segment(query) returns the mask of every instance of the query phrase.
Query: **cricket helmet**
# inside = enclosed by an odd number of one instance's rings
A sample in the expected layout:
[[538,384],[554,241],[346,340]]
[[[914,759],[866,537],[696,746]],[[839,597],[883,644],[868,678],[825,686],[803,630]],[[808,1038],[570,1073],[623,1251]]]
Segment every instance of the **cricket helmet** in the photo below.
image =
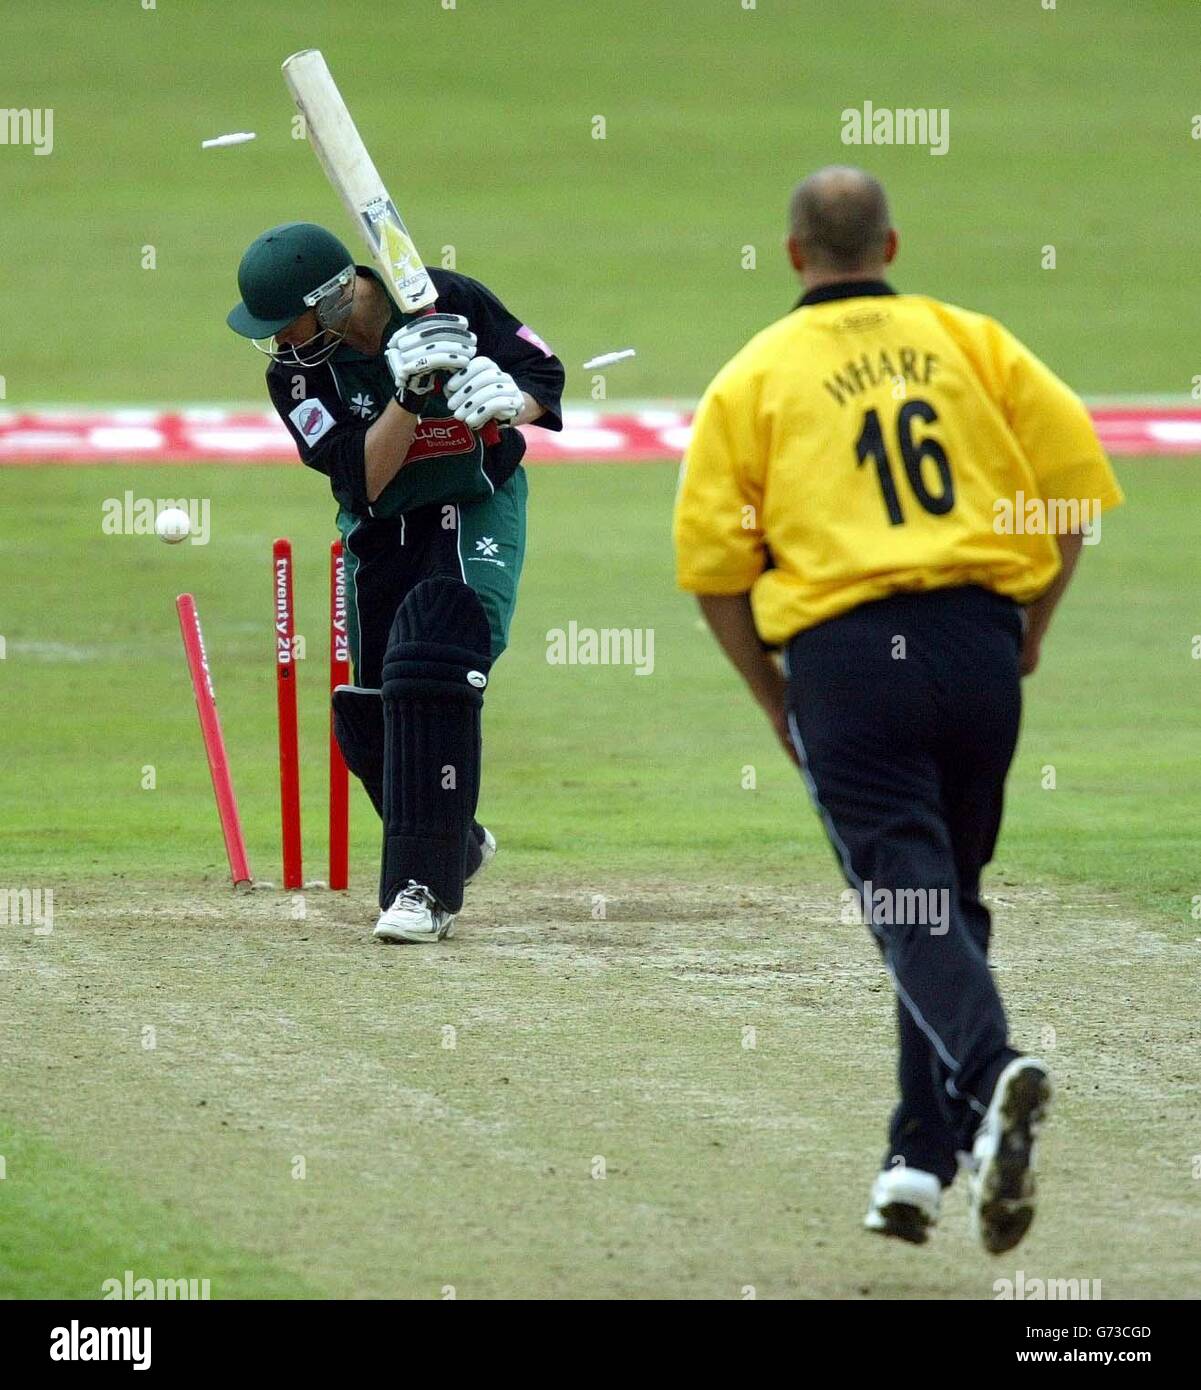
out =
[[335,296],[345,299],[344,290],[354,280],[354,260],[348,248],[329,231],[313,223],[293,222],[270,228],[253,241],[241,259],[237,277],[242,299],[228,314],[227,323],[236,333],[251,339],[268,339],[313,307],[323,320],[322,308]]

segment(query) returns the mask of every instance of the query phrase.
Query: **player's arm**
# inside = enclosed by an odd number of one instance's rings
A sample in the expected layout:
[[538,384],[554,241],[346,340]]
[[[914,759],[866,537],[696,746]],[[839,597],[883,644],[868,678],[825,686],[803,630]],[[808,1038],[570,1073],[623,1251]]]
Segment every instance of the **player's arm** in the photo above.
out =
[[697,594],[699,606],[707,624],[727,657],[746,683],[756,701],[766,714],[786,752],[794,762],[798,761],[788,726],[786,700],[787,682],[776,660],[763,646],[754,623],[749,593],[734,595]]
[[302,464],[327,477],[334,498],[349,511],[362,515],[370,510],[366,490],[366,439],[369,431],[347,414],[328,364],[304,368],[277,362],[267,370],[267,384],[271,400],[293,439]]
[[761,527],[761,490],[754,475],[762,463],[762,447],[755,437],[753,406],[748,393],[723,380],[724,372],[710,388],[697,410],[677,497],[673,527],[679,586],[695,594],[707,625],[767,716],[789,756],[796,757],[788,732],[786,709],[786,681],[774,657],[764,649],[754,623],[749,591],[767,563],[765,539]]
[[523,405],[516,418],[515,423],[519,425],[536,422],[546,413],[545,409],[529,392],[522,390]]
[[392,398],[365,433],[363,449],[363,462],[365,497],[369,504],[373,504],[404,466],[420,421],[420,416],[407,410]]
[[366,501],[372,505],[406,464],[424,406],[435,387],[438,373],[457,372],[470,364],[476,352],[476,337],[462,316],[448,313],[435,313],[416,318],[392,335],[385,350],[385,360],[394,381],[395,395],[365,433],[363,454],[364,484]]
[[[533,424],[556,431],[562,429],[561,400],[565,382],[564,366],[538,334],[520,321],[489,288],[466,276],[434,272],[434,278],[439,290],[439,303],[466,316],[477,335],[477,361],[460,379],[447,382],[448,403],[474,429],[472,414],[487,406],[489,393],[502,408],[508,403],[516,407],[516,414],[506,421],[494,413],[488,416],[498,423]],[[511,383],[517,392],[504,401],[504,388]],[[457,409],[453,403],[457,392],[463,396]]]
[[295,441],[302,463],[328,477],[334,498],[350,512],[364,516],[406,462],[419,422],[422,405],[440,371],[455,371],[470,361],[474,350],[474,338],[461,318],[431,315],[413,322],[391,338],[386,358],[398,393],[369,428],[348,415],[329,365],[301,369],[275,362],[267,372],[268,394]]
[[[1086,522],[1124,500],[1122,493],[1081,398],[1005,328],[990,322],[991,349],[1005,414],[1035,473],[1044,502],[1065,507]],[[1026,608],[1027,622],[1021,657],[1021,674],[1032,674],[1038,663],[1041,645],[1055,610],[1071,580],[1081,554],[1083,537],[1077,530],[1056,535],[1061,561],[1060,571],[1048,589]]]
[[1041,595],[1026,607],[1026,630],[1023,638],[1019,670],[1023,676],[1031,674],[1038,665],[1042,642],[1056,607],[1070,583],[1082,550],[1083,538],[1080,532],[1073,532],[1056,536],[1061,558],[1061,568],[1052,585]]

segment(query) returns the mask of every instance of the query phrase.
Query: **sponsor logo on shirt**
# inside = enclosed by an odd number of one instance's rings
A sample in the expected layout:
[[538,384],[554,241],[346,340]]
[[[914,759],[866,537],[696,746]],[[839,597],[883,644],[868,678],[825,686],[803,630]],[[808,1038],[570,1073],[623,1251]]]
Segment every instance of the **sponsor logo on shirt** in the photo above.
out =
[[295,426],[306,444],[311,446],[321,439],[337,422],[319,399],[305,399],[289,413],[289,418]]
[[468,426],[454,419],[421,420],[407,455],[407,461],[412,462],[422,458],[471,452],[475,445],[475,436]]

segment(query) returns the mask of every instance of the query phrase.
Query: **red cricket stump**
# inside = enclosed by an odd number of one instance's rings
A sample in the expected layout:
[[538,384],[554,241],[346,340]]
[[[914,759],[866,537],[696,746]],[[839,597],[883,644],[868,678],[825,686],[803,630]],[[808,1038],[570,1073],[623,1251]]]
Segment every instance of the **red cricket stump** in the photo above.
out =
[[[345,890],[348,886],[349,833],[349,774],[334,733],[333,707],[331,698],[329,748],[329,890]],[[330,547],[330,597],[329,680],[331,697],[336,686],[350,683],[348,614],[343,545],[342,540],[334,540]]]
[[225,846],[234,887],[252,886],[252,879],[215,699],[215,694],[195,601],[191,593],[177,596],[176,606]]
[[280,778],[283,869],[283,886],[285,890],[303,888],[296,678],[292,547],[289,540],[281,538],[274,541],[273,554],[276,654],[276,676]]

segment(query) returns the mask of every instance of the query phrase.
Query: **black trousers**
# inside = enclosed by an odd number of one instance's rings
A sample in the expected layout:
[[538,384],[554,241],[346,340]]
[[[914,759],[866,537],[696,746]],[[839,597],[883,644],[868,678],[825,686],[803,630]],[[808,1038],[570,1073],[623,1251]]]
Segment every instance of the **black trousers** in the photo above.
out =
[[359,518],[342,510],[337,521],[345,543],[347,592],[349,597],[349,632],[355,684],[375,689],[381,684],[384,655],[396,611],[408,592],[422,580],[439,576],[461,577],[475,592],[485,609],[492,636],[492,658],[497,660],[507,644],[525,552],[527,479],[521,467],[486,500],[456,505],[431,504],[392,518]]
[[958,1150],[967,1150],[1003,1066],[1019,1054],[1008,1046],[1004,1009],[987,962],[991,918],[980,899],[980,874],[992,855],[1001,821],[1004,783],[1016,744],[1020,715],[1019,656],[1023,616],[1015,603],[978,587],[893,595],[797,634],[787,648],[790,720],[809,786],[847,880],[858,895],[897,990],[900,1100],[892,1118],[885,1166],[900,1160],[952,1182]]

